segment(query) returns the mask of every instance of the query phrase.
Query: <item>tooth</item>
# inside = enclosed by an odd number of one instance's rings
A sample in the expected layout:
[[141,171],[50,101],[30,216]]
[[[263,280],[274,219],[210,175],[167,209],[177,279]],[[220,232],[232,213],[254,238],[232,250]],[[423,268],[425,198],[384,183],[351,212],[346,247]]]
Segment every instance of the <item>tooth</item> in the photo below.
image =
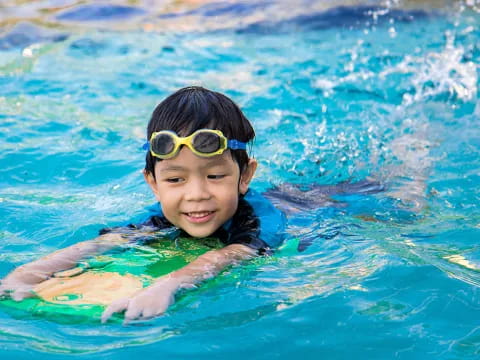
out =
[[207,212],[202,212],[188,213],[189,216],[197,218],[204,217],[210,214],[212,212],[205,211]]

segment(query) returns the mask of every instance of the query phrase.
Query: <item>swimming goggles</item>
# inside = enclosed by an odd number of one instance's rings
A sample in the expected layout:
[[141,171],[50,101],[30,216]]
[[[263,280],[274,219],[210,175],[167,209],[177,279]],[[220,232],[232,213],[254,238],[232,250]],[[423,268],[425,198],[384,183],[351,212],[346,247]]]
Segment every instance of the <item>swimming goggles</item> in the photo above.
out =
[[151,136],[150,141],[145,144],[144,148],[150,150],[152,156],[162,159],[169,159],[176,156],[181,146],[185,145],[196,155],[202,157],[210,157],[221,154],[228,148],[234,150],[246,150],[246,143],[235,140],[230,140],[225,137],[221,131],[209,129],[201,129],[196,131],[188,137],[179,137],[174,131],[165,130],[158,132],[154,132]]

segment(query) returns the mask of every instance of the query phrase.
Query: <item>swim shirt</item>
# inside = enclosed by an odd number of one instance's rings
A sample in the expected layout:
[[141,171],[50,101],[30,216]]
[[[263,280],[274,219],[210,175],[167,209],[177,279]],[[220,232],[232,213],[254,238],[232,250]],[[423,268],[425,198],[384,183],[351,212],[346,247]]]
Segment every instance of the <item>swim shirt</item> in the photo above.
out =
[[[283,240],[283,235],[286,224],[286,217],[281,211],[274,207],[272,203],[257,192],[250,189],[245,196],[240,196],[237,210],[231,219],[208,237],[217,237],[224,245],[237,244],[242,244],[256,250],[259,255],[268,254],[272,253],[273,249],[280,245]],[[140,232],[144,230],[151,232],[167,229],[178,230],[175,236],[190,236],[183,231],[177,228],[166,219],[161,208],[161,204],[158,203],[148,209],[149,213],[147,220],[137,224],[130,224],[124,227],[107,228],[100,230],[100,235],[111,232],[130,234],[133,241],[142,241],[142,236],[135,236],[136,231]]]

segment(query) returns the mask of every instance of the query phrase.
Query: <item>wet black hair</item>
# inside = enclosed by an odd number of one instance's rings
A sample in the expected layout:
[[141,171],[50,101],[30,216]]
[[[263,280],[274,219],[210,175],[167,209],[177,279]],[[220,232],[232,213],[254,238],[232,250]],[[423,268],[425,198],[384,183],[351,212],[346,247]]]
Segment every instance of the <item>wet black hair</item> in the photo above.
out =
[[[211,129],[220,130],[229,139],[235,139],[247,143],[252,141],[256,135],[250,122],[236,104],[228,97],[220,93],[196,86],[190,86],[179,90],[169,96],[156,106],[147,127],[147,140],[151,137],[152,133],[164,130],[174,131],[179,136],[185,137],[200,129]],[[230,150],[233,159],[238,163],[241,174],[245,169],[249,160],[246,150]],[[155,162],[162,160],[155,157],[148,151],[146,157],[145,171],[155,176],[154,171]]]

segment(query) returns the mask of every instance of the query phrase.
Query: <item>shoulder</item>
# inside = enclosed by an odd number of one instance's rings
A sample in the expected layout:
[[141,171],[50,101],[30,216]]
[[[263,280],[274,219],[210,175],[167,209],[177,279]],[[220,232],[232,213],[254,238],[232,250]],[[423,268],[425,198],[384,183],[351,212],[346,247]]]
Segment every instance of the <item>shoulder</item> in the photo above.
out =
[[239,203],[239,210],[237,211],[249,212],[253,218],[255,218],[258,222],[259,237],[268,244],[272,248],[279,246],[283,240],[283,236],[286,225],[286,219],[285,214],[276,208],[274,206],[269,200],[264,197],[258,192],[252,189],[250,189]]

